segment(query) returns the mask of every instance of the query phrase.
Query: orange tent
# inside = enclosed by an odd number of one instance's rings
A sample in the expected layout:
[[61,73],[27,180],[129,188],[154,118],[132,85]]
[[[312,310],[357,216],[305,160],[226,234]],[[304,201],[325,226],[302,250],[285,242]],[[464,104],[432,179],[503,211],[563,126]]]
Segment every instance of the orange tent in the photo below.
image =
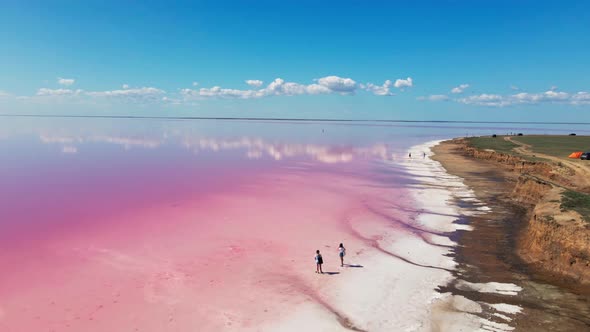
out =
[[571,153],[568,157],[570,158],[579,159],[583,152],[575,152]]

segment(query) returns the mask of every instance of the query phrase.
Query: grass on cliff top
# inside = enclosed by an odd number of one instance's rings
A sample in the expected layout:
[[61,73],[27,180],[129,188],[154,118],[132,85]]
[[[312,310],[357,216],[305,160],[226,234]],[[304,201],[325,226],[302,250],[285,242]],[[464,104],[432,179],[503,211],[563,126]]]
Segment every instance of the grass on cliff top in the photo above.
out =
[[506,140],[501,136],[495,137],[484,136],[480,137],[472,137],[466,138],[466,140],[470,146],[481,150],[486,149],[491,149],[501,153],[511,154],[515,155],[517,154],[513,149],[518,146],[518,145]]
[[590,222],[590,195],[569,190],[566,190],[562,195],[562,201],[560,207],[562,211],[568,210],[572,210],[578,212],[586,222]]
[[536,135],[534,136],[524,136],[512,137],[513,140],[529,145],[530,145],[533,153],[535,152],[562,158],[567,158],[573,151],[581,151],[585,152],[590,151],[590,136],[565,136],[543,135]]

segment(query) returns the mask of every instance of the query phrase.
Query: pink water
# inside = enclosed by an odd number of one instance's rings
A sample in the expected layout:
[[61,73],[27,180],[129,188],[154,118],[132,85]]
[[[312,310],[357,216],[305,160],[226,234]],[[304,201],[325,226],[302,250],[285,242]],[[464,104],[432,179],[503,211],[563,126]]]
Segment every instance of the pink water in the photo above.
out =
[[[363,273],[362,268],[341,268],[336,247],[342,241],[348,249],[347,263],[361,265],[357,258],[377,241],[385,230],[403,237],[417,212],[406,190],[412,181],[395,162],[406,158],[405,151],[411,144],[433,138],[411,128],[412,136],[395,128],[330,125],[219,123],[181,124],[127,123],[115,126],[108,123],[40,123],[27,130],[14,132],[5,128],[0,145],[0,331],[207,331],[252,329],[285,316],[302,303],[315,302],[337,320],[343,317],[330,303],[321,289],[346,273]],[[316,275],[313,258],[316,248],[322,251],[325,260],[324,271],[334,274]]]

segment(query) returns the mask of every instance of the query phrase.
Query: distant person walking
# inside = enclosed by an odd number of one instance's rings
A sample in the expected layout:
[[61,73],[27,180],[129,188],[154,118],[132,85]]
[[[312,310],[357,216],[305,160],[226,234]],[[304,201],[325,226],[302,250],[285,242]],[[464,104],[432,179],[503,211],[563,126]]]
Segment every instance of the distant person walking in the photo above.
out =
[[339,253],[338,252],[341,262],[341,267],[345,266],[344,265],[343,259],[346,253],[346,250],[342,243],[341,242],[338,249]]
[[427,157],[426,156],[426,153],[424,151],[423,153],[423,158]]
[[323,261],[322,255],[321,255],[319,250],[316,250],[315,263],[316,261],[316,273],[323,273],[322,267]]
[[408,157],[411,158],[411,153],[410,154],[409,152]]

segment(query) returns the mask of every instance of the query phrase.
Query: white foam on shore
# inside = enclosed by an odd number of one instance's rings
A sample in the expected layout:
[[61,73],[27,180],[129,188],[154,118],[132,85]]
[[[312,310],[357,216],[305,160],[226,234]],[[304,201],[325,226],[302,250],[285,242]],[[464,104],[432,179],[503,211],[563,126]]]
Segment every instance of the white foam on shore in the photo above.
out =
[[456,284],[456,288],[463,290],[468,290],[477,291],[483,293],[495,293],[505,295],[517,295],[522,289],[521,287],[511,283],[500,283],[496,282],[480,283],[471,283],[463,280],[459,280]]
[[485,319],[482,318],[481,321],[482,325],[480,331],[485,331],[500,332],[511,331],[515,329],[515,328],[505,323],[499,323]]
[[497,310],[505,313],[514,314],[520,313],[522,310],[522,308],[518,306],[509,304],[500,303],[496,304],[487,304]]
[[[406,163],[410,174],[417,176],[421,184],[414,187],[420,192],[415,193],[416,200],[423,205],[424,213],[417,220],[420,225],[450,232],[458,230],[472,230],[471,226],[458,224],[454,222],[462,216],[471,216],[489,212],[490,208],[476,198],[474,191],[466,186],[462,178],[448,174],[440,163],[429,158],[433,155],[431,148],[438,145],[441,141],[433,141],[418,146],[412,147],[410,151],[425,151],[427,158],[421,159],[407,159]],[[503,322],[497,322],[479,317],[485,308],[492,308],[510,314],[518,314],[522,309],[517,306],[506,304],[496,304],[478,303],[459,295],[443,294],[439,300],[439,307],[443,308],[433,316],[434,324],[442,331],[470,330],[491,331],[510,331],[515,328]],[[487,293],[494,293],[511,296],[516,295],[523,289],[516,285],[496,282],[482,283],[470,283],[459,279],[456,284],[456,288]],[[505,315],[495,313],[490,315],[498,317],[509,323],[512,319]],[[469,204],[470,208],[463,208],[456,205],[457,200]]]
[[502,314],[496,313],[495,313],[492,315],[500,318],[504,320],[509,322],[509,321],[513,320],[511,318]]

